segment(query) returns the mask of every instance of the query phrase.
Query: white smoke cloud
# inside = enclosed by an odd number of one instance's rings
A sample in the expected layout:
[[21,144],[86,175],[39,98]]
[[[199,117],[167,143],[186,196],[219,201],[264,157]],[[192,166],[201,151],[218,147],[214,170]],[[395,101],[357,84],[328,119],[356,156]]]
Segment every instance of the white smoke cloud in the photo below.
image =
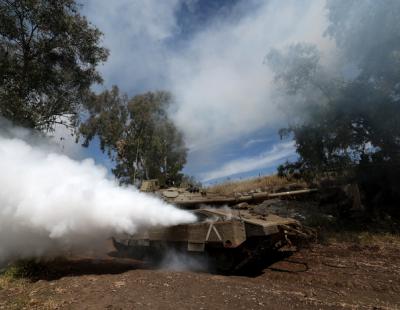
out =
[[46,133],[48,137],[52,143],[53,147],[57,149],[59,152],[64,154],[74,159],[84,159],[87,152],[87,149],[82,146],[81,144],[76,142],[76,137],[74,129],[70,124],[70,122],[67,117],[60,117],[57,124],[54,124],[52,130]]
[[[250,138],[254,133],[260,138],[260,131],[269,134],[286,125],[289,117],[283,111],[282,104],[287,105],[287,100],[279,95],[274,84],[272,72],[264,62],[265,57],[271,48],[280,48],[295,43],[302,42],[315,43],[322,52],[322,63],[333,62],[335,58],[335,44],[323,35],[327,25],[326,0],[243,0],[229,6],[233,11],[225,10],[223,14],[214,16],[182,40],[179,34],[186,29],[180,29],[178,9],[182,3],[191,4],[191,10],[195,10],[198,0],[145,1],[137,0],[108,1],[104,0],[85,0],[84,12],[92,22],[105,33],[104,42],[111,52],[109,60],[102,69],[107,87],[115,83],[131,95],[155,89],[166,89],[172,91],[176,99],[176,107],[170,114],[175,123],[185,134],[187,144],[195,158],[207,158],[218,161],[218,155],[227,143],[233,143],[245,137]],[[189,161],[189,173],[193,162]]]
[[[165,88],[172,91],[178,102],[172,116],[178,126],[185,132],[188,145],[192,150],[205,148],[211,145],[227,143],[268,126],[274,128],[285,122],[277,103],[273,75],[263,62],[270,48],[277,48],[297,42],[316,43],[324,53],[324,58],[329,58],[333,45],[323,34],[327,24],[325,6],[325,0],[290,0],[286,1],[274,0],[270,1],[250,0],[239,2],[233,11],[237,14],[216,16],[185,40],[185,44],[174,44],[183,29],[179,29],[177,12],[181,4],[187,0],[158,1],[154,0],[143,1],[137,0],[101,1],[87,0],[84,9],[90,20],[105,33],[104,44],[111,49],[111,56],[102,70],[107,85],[116,84],[132,94],[159,88]],[[192,1],[193,7],[196,1]]]
[[210,25],[193,37],[185,50],[175,51],[169,63],[170,67],[169,81],[173,92],[177,98],[178,108],[173,117],[176,123],[186,134],[189,147],[196,149],[206,148],[210,144],[223,144],[250,134],[268,126],[272,129],[286,122],[279,106],[272,72],[263,62],[270,48],[277,48],[303,41],[317,44],[325,53],[326,58],[332,42],[322,36],[326,26],[325,1],[272,1],[262,1],[256,10],[245,13],[242,19],[226,19]]
[[90,247],[95,245],[116,233],[134,233],[137,229],[160,225],[173,225],[196,220],[193,215],[169,205],[158,199],[141,193],[134,187],[120,187],[116,181],[106,177],[107,172],[105,168],[95,165],[93,160],[75,161],[66,156],[56,152],[50,144],[27,131],[19,128],[4,129],[4,124],[0,124],[0,209],[0,264],[14,258],[29,257],[39,257],[44,255],[55,254],[77,247]]

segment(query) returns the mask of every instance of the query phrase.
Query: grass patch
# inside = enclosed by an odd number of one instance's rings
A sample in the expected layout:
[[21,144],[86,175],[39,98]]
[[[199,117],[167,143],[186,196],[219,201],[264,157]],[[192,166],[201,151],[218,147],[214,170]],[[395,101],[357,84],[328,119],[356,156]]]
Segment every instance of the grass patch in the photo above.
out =
[[32,259],[22,259],[24,260],[19,260],[11,264],[4,269],[1,275],[2,281],[7,281],[19,279],[24,279],[35,280],[39,276],[47,274],[50,271],[45,263],[36,261]]
[[7,267],[4,273],[4,277],[11,279],[16,279],[27,278],[31,277],[35,273],[38,268],[37,269],[37,264],[35,261],[29,260],[20,260],[12,264]]
[[33,288],[33,282],[34,282],[50,272],[51,267],[44,262],[38,262],[34,260],[30,260],[26,259],[17,261],[11,264],[4,269],[0,271],[0,309],[61,309],[60,305],[56,304],[51,298],[51,296],[43,295],[36,295],[34,296],[30,293],[36,292]]
[[9,266],[4,269],[0,270],[0,292],[5,291],[1,294],[7,296],[7,292],[11,291],[13,296],[12,298],[8,298],[4,300],[0,300],[0,309],[27,309],[29,298],[24,292],[26,291],[27,280],[20,278],[16,277],[16,266]]
[[299,181],[295,181],[284,177],[280,177],[276,175],[270,175],[272,176],[267,176],[248,179],[239,181],[227,182],[215,185],[208,188],[209,191],[221,194],[227,195],[236,193],[241,192],[248,192],[253,190],[270,191],[275,189],[278,187],[282,187],[292,185],[306,186],[305,182]]
[[10,282],[10,278],[7,277],[3,274],[1,274],[0,277],[0,289],[4,289],[7,288]]
[[396,233],[383,232],[363,231],[325,231],[321,234],[322,238],[321,239],[323,243],[351,243],[356,244],[362,246],[379,246],[380,248],[391,247],[400,247],[400,234]]
[[318,221],[318,225],[313,227],[318,227],[319,233],[319,241],[326,244],[333,243],[351,243],[363,246],[379,246],[380,248],[389,247],[400,247],[400,234],[399,223],[393,219],[382,221],[373,221],[369,218],[362,219],[357,219],[337,220],[330,223],[323,223],[323,221]]

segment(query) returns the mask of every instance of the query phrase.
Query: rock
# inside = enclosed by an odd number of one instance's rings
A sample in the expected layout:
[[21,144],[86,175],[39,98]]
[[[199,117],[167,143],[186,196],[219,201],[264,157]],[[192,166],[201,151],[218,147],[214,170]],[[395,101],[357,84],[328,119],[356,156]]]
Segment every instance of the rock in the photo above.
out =
[[244,202],[240,203],[235,206],[235,209],[248,209],[249,205],[248,203]]

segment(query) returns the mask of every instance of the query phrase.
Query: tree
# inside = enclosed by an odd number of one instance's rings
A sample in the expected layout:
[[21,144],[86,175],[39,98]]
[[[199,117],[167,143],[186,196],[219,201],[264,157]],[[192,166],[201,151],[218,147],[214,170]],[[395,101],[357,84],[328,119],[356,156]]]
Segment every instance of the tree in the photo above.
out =
[[[400,195],[397,178],[400,172],[400,72],[400,44],[398,16],[400,12],[400,3],[396,1],[348,1],[337,0],[329,1],[327,6],[330,23],[325,34],[332,38],[343,55],[344,68],[351,69],[352,74],[341,75],[331,68],[323,67],[320,63],[317,48],[304,44],[291,45],[284,51],[272,50],[268,56],[270,66],[274,70],[277,83],[282,86],[291,102],[296,102],[295,110],[301,116],[280,132],[284,136],[293,136],[300,159],[294,163],[289,163],[279,168],[280,174],[295,173],[314,175],[327,170],[348,173],[362,186],[371,205],[392,204]],[[370,39],[366,39],[366,32]]]
[[134,184],[140,180],[157,178],[163,183],[179,182],[182,176],[180,172],[186,162],[187,151],[182,134],[169,118],[167,112],[172,100],[170,93],[162,91],[147,93],[135,96],[129,100],[125,95],[121,95],[118,88],[114,86],[111,91],[106,91],[99,95],[93,96],[88,106],[89,118],[80,126],[80,133],[85,138],[84,145],[88,145],[95,136],[99,137],[101,149],[106,152],[116,163],[113,173],[124,183]]
[[108,53],[106,49],[100,46],[101,32],[78,13],[79,7],[74,0],[59,0],[55,1],[41,0],[1,0],[0,5],[0,114],[6,118],[26,127],[46,130],[51,129],[54,124],[60,122],[66,124],[79,120],[78,113],[93,82],[101,82],[101,78],[96,69],[97,65],[106,60]]

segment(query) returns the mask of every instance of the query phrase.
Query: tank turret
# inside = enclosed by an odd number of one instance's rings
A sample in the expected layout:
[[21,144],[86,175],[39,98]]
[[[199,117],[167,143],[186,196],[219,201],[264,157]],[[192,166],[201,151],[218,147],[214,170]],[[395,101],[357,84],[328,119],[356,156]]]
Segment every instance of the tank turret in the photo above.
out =
[[237,193],[230,195],[225,195],[208,191],[206,190],[195,187],[188,187],[184,188],[172,187],[164,189],[160,189],[158,181],[155,179],[153,180],[147,180],[143,181],[140,190],[146,192],[152,192],[159,197],[167,202],[183,208],[196,208],[202,205],[211,205],[215,206],[222,205],[235,205],[243,202],[252,203],[261,202],[265,200],[279,197],[305,195],[317,191],[317,189],[301,189],[289,191],[272,192],[262,191],[255,191],[247,193]]

